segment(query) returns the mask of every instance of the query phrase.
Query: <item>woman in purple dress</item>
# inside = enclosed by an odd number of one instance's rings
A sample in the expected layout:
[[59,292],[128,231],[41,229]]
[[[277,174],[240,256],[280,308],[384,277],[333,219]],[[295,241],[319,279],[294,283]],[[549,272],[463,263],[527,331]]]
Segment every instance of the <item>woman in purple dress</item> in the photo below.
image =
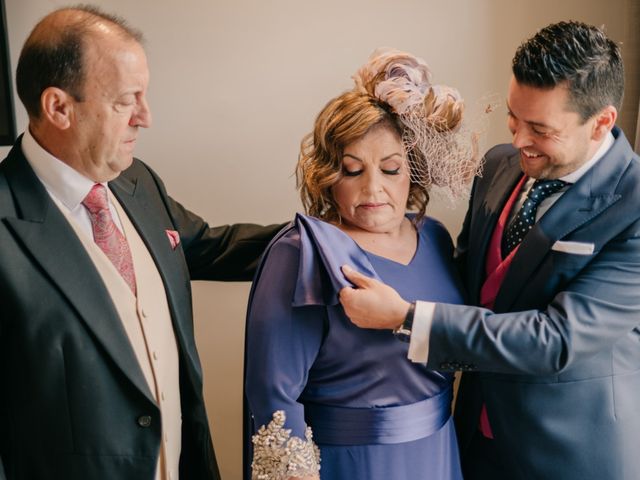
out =
[[345,263],[396,288],[409,302],[419,298],[448,303],[463,303],[463,293],[452,263],[452,241],[441,223],[424,216],[431,186],[435,185],[454,196],[460,194],[479,166],[472,138],[462,126],[462,100],[455,89],[430,84],[430,74],[425,62],[409,54],[388,49],[375,51],[368,63],[355,74],[356,88],[330,101],[316,119],[314,131],[303,141],[297,174],[306,215],[299,215],[270,245],[255,280],[250,300],[247,324],[245,389],[253,435],[252,478],[256,479],[397,480],[422,479],[453,480],[461,478],[455,433],[451,418],[453,375],[436,372],[407,360],[407,344],[391,332],[359,329],[346,319],[336,293],[347,284],[339,268]]

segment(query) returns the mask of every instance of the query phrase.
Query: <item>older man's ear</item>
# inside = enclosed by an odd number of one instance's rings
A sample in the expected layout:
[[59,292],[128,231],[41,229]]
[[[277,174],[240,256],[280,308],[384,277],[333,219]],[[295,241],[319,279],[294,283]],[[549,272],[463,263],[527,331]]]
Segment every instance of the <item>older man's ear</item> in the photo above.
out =
[[65,91],[56,87],[48,87],[42,93],[40,98],[41,108],[41,120],[46,121],[60,130],[64,130],[70,127],[73,113],[73,98]]

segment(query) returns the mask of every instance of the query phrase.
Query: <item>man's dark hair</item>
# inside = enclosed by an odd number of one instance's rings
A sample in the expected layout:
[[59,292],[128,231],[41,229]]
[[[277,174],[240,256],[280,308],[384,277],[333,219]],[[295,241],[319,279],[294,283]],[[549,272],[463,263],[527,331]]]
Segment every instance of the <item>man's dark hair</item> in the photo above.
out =
[[569,107],[580,115],[583,121],[587,120],[607,105],[611,105],[620,111],[624,89],[624,71],[620,50],[617,44],[608,38],[601,29],[583,23],[571,21],[552,24],[542,29],[518,48],[512,63],[512,71],[518,83],[536,88],[551,89],[564,83],[569,91]]
[[17,92],[28,113],[30,118],[39,118],[41,113],[40,98],[43,91],[50,87],[57,87],[67,92],[77,101],[83,101],[83,88],[85,76],[85,47],[91,40],[90,36],[95,33],[94,26],[100,22],[107,22],[116,26],[123,37],[142,43],[143,37],[141,33],[131,27],[120,17],[105,13],[96,7],[87,5],[61,8],[48,15],[36,25],[23,46],[17,66],[16,79]]

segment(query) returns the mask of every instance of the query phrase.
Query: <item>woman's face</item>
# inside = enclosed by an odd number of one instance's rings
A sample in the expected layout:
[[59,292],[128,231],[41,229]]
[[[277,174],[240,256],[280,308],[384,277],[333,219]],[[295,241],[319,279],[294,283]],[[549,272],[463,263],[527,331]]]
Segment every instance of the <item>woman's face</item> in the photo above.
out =
[[343,178],[332,187],[332,193],[345,226],[352,227],[375,233],[388,233],[398,229],[403,221],[409,193],[410,183],[407,160],[401,140],[396,132],[388,127],[380,126],[372,129],[361,138],[346,146],[342,157]]

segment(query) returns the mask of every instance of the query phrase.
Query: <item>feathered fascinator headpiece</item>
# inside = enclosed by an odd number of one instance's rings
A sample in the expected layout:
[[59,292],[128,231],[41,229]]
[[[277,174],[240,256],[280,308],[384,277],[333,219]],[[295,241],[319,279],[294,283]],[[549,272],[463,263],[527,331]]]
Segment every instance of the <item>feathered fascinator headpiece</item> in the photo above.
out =
[[409,161],[411,180],[425,187],[437,186],[448,198],[453,200],[467,193],[467,183],[480,171],[481,157],[478,153],[478,134],[471,131],[463,121],[464,104],[460,94],[456,89],[442,85],[432,85],[430,69],[423,60],[408,53],[389,48],[380,48],[373,52],[366,64],[359,69],[353,77],[355,84],[354,90],[365,93],[387,104],[400,119],[404,127],[403,141]]

